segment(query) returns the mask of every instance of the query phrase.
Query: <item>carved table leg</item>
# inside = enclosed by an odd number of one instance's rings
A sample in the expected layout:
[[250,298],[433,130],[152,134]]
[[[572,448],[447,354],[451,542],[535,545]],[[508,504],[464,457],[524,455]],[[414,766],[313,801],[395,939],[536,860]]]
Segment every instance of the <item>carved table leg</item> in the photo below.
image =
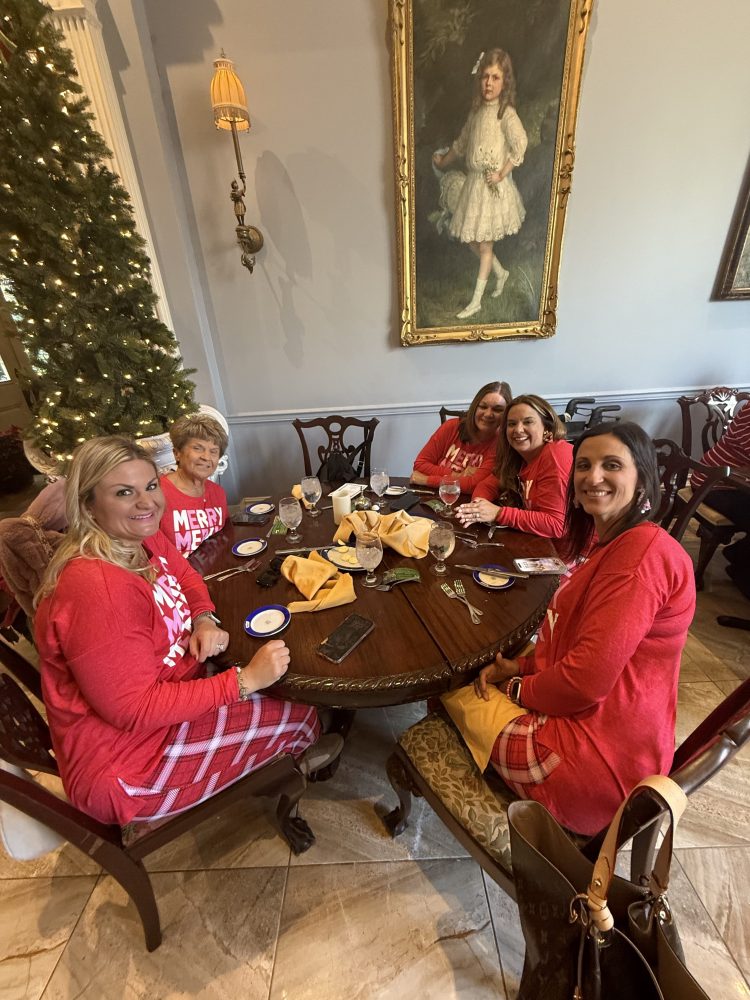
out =
[[412,799],[412,793],[419,795],[419,791],[410,780],[398,753],[394,753],[388,758],[386,766],[387,774],[393,788],[399,799],[399,806],[384,816],[383,821],[391,836],[395,838],[406,829],[411,809]]

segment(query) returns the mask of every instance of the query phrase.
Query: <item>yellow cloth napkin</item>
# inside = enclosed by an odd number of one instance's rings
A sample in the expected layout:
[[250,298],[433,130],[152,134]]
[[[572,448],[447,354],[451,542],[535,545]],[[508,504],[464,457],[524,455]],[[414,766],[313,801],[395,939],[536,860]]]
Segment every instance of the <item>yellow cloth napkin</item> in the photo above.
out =
[[372,510],[354,512],[343,518],[334,536],[334,541],[348,541],[353,533],[356,536],[367,531],[375,531],[380,537],[383,545],[393,549],[403,556],[421,559],[427,555],[430,528],[433,522],[429,518],[413,517],[404,511],[398,511],[384,516]]
[[494,685],[488,685],[489,702],[476,695],[473,686],[469,685],[441,695],[441,700],[454,723],[459,730],[480,771],[484,771],[488,765],[494,744],[499,734],[506,725],[519,716],[527,714],[528,710],[517,705],[512,701]]
[[291,613],[322,610],[350,603],[356,599],[351,574],[340,573],[334,565],[314,551],[307,559],[295,556],[288,556],[282,564],[281,569],[282,575],[297,587],[308,600],[289,603],[288,609]]
[[291,491],[291,495],[296,499],[302,503],[305,509],[311,509],[312,505],[306,500],[304,498],[301,487],[298,483],[292,487]]

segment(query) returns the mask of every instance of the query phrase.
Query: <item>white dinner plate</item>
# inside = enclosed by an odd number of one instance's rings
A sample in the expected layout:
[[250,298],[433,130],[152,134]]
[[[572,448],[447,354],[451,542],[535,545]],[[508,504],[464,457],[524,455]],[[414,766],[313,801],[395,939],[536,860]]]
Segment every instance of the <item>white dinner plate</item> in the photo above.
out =
[[[481,586],[491,590],[506,590],[514,584],[514,578],[508,577],[495,577],[475,570],[472,575],[475,582]],[[497,565],[487,564],[487,568],[502,571],[504,567]]]
[[248,505],[244,510],[248,513],[259,515],[269,513],[274,510],[274,505],[267,502],[259,502]]
[[401,496],[407,492],[407,487],[403,486],[389,486],[385,491],[385,495],[390,496]]
[[323,551],[326,558],[338,568],[346,572],[366,572],[364,568],[359,563],[356,557],[355,546],[335,546]]
[[257,638],[265,638],[278,634],[288,626],[291,620],[291,614],[287,608],[281,605],[268,605],[253,610],[247,617],[244,623],[245,631],[250,635]]
[[267,548],[267,541],[263,539],[248,539],[237,543],[233,546],[232,551],[236,556],[247,557],[259,554]]

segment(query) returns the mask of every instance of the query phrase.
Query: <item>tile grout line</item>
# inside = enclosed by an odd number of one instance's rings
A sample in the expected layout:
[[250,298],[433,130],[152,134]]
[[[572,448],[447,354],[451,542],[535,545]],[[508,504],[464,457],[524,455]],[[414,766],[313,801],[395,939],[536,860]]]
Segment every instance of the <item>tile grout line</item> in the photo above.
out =
[[484,870],[479,866],[492,929],[500,970],[505,999],[508,1000],[509,995],[505,976],[505,972],[498,940],[498,936],[488,890],[487,881],[488,876]]
[[69,935],[61,951],[57,961],[51,971],[39,996],[39,1000],[43,1000],[52,979],[76,931],[86,909],[90,902],[96,888],[107,873],[102,869],[96,877],[89,894],[84,903]]
[[278,913],[277,923],[271,968],[271,974],[269,978],[267,1000],[270,1000],[272,991],[279,944],[281,921],[286,898],[291,868],[292,851],[290,846],[286,867],[286,872],[280,906]]

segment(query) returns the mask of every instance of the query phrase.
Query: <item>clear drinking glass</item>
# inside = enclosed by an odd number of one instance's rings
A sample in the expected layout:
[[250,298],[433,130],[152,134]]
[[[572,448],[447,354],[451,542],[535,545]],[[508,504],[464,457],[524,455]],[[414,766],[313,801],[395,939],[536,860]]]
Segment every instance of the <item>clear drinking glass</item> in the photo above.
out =
[[388,510],[388,503],[382,499],[389,484],[389,476],[387,470],[383,468],[374,468],[371,473],[370,480],[370,486],[373,491],[378,497],[378,504],[380,512],[384,512]]
[[[454,474],[448,474],[442,477],[439,486],[439,498],[450,508],[456,503],[460,495],[461,490],[458,476]],[[452,511],[448,511],[446,516],[453,517]]]
[[361,566],[368,571],[362,584],[366,587],[375,587],[378,581],[374,571],[382,560],[383,555],[381,538],[374,532],[365,532],[356,536],[356,543],[355,548],[357,559]]
[[446,521],[435,521],[431,527],[429,537],[429,551],[436,560],[435,565],[431,566],[430,570],[433,574],[441,576],[446,574],[445,560],[452,554],[455,546],[455,537],[452,525]]
[[284,524],[291,532],[288,536],[288,540],[293,543],[299,542],[302,537],[300,533],[296,531],[302,519],[302,511],[300,503],[296,498],[290,496],[282,498],[279,502],[278,509],[279,517]]
[[322,496],[322,487],[318,476],[308,476],[301,479],[301,488],[303,496],[306,502],[310,504],[309,515],[314,518],[321,515],[321,511],[317,510],[315,506]]

